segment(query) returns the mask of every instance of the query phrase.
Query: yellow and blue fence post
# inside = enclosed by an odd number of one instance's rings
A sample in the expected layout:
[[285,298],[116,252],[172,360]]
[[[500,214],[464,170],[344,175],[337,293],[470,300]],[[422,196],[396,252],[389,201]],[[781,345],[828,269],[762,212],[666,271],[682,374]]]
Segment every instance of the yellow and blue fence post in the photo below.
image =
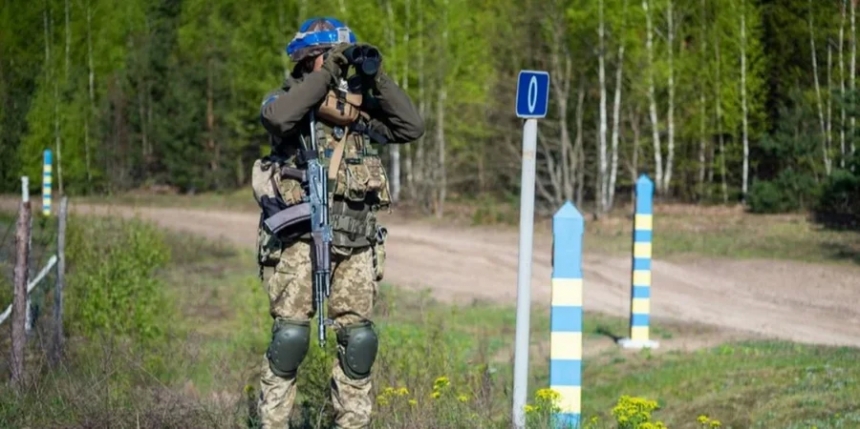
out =
[[42,192],[42,212],[44,216],[51,216],[52,194],[52,153],[50,149],[45,149],[43,156]]
[[51,188],[53,181],[52,173],[53,159],[51,155],[51,149],[46,149],[42,161],[42,214],[49,217],[51,214]]
[[650,340],[650,321],[651,299],[652,273],[651,264],[652,260],[653,202],[654,185],[648,176],[643,174],[637,180],[635,190],[636,194],[634,215],[631,296],[630,337],[619,341],[624,348],[658,348],[658,342]]
[[581,409],[583,300],[582,243],[584,228],[584,219],[580,212],[568,201],[556,213],[553,218],[553,265],[551,289],[551,315],[550,388],[559,394],[559,412],[554,415],[555,428],[578,428],[581,417]]

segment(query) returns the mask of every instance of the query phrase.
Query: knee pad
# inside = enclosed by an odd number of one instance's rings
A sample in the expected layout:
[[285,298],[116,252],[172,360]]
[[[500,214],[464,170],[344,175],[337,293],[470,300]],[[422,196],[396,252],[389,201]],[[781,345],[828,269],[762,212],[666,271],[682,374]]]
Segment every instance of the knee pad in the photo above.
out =
[[377,354],[378,346],[378,338],[376,333],[373,328],[372,324],[368,321],[346,326],[337,332],[338,352],[340,365],[346,375],[353,379],[362,379],[369,376]]
[[266,354],[271,369],[274,374],[284,378],[294,378],[301,363],[308,352],[310,337],[310,326],[308,321],[297,321],[277,318],[273,325],[271,341]]

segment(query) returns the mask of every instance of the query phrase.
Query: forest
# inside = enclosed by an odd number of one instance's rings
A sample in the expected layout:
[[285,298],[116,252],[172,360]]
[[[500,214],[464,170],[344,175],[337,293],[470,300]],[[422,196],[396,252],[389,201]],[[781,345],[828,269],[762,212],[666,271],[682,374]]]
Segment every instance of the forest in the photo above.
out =
[[522,69],[547,70],[551,76],[550,115],[539,122],[537,205],[546,214],[568,199],[600,216],[628,197],[636,177],[647,173],[654,181],[658,200],[703,204],[743,204],[755,212],[812,211],[856,225],[860,216],[860,139],[857,102],[857,0],[390,0],[262,1],[243,3],[221,0],[3,0],[0,23],[0,192],[15,192],[19,175],[40,176],[42,151],[55,151],[54,181],[60,193],[71,195],[114,194],[141,188],[166,188],[182,193],[216,192],[247,188],[253,159],[268,151],[267,136],[259,121],[259,106],[266,92],[279,86],[292,67],[284,49],[302,21],[313,16],[334,16],[346,22],[362,41],[380,48],[384,69],[410,94],[425,119],[426,133],[416,142],[383,148],[394,197],[441,216],[450,200],[486,198],[515,201],[519,193],[522,123],[514,114],[516,75]]

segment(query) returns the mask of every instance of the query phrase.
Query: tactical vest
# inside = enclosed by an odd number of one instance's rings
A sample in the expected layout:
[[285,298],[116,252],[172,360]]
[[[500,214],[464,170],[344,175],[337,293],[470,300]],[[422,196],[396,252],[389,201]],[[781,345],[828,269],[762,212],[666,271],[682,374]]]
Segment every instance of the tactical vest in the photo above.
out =
[[[384,239],[385,230],[377,225],[376,212],[390,208],[391,199],[387,174],[377,151],[373,146],[365,126],[367,115],[359,110],[361,103],[361,94],[342,92],[334,89],[329,91],[323,103],[315,113],[315,135],[320,163],[326,167],[329,173],[328,187],[329,195],[329,222],[332,227],[332,244],[335,249],[374,246]],[[306,120],[300,132],[272,148],[272,154],[256,161],[252,174],[252,180],[256,198],[275,192],[288,207],[302,202],[306,197],[302,184],[297,180],[278,174],[282,167],[303,168],[299,143],[305,148],[311,148],[311,133]],[[297,238],[310,238],[309,231],[300,231],[291,237],[271,237],[261,228],[259,232],[258,247],[261,266],[276,262],[280,255],[281,241]]]

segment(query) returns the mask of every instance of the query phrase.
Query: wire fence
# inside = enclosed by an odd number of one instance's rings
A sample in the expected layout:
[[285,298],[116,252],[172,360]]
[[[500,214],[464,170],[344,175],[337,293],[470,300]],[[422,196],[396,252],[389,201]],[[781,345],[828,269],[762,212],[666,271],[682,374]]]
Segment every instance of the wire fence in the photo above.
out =
[[[30,224],[29,257],[27,263],[27,273],[28,283],[36,278],[52,258],[57,256],[57,218],[53,216],[44,216],[33,213]],[[17,217],[20,213],[16,211],[14,216],[0,215],[0,275],[0,314],[12,303],[14,278],[14,269],[16,261],[16,237],[15,230]],[[44,312],[46,305],[46,299],[58,279],[56,270],[48,270],[29,294],[29,308],[28,327],[34,326],[38,319]]]
[[[64,339],[62,317],[63,295],[65,225],[68,200],[64,197],[57,217],[50,209],[50,204],[43,201],[40,211],[35,210],[29,196],[27,177],[22,177],[22,199],[14,216],[10,217],[8,213],[0,213],[0,287],[0,325],[8,322],[11,326],[11,337],[0,336],[0,343],[10,342],[11,358],[8,362],[9,368],[0,368],[7,372],[11,372],[13,384],[18,384],[23,380],[25,363],[26,344],[36,338],[39,347],[46,350],[52,364],[58,363],[61,358]],[[40,318],[48,310],[53,310],[53,317]],[[7,366],[0,360],[0,367]]]

